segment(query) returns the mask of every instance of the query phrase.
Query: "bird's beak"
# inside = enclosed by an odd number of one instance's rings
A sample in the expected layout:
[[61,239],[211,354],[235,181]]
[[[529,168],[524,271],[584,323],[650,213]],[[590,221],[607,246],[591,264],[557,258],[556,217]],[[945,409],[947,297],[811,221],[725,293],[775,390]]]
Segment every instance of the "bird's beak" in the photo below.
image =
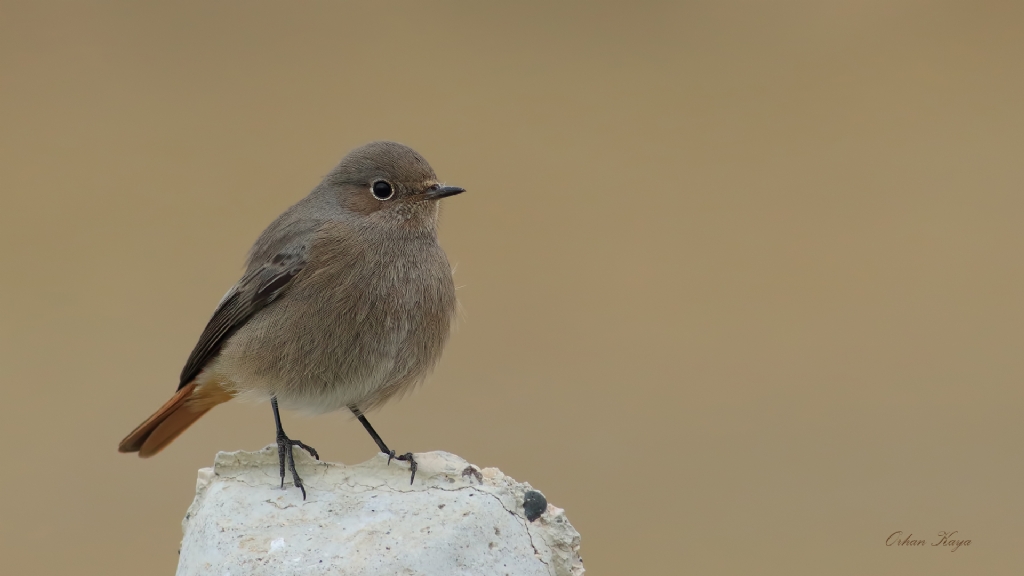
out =
[[437,200],[459,194],[465,192],[465,189],[453,186],[441,186],[439,188],[427,191],[426,195],[426,199],[431,200]]

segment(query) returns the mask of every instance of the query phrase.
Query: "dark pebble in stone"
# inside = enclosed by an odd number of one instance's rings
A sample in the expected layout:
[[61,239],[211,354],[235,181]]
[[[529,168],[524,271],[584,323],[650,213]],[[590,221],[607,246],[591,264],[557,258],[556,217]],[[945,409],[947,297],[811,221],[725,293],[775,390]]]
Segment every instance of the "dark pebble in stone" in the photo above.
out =
[[528,520],[532,522],[539,518],[543,514],[547,507],[547,501],[543,494],[537,491],[531,490],[525,493],[524,500],[524,511]]

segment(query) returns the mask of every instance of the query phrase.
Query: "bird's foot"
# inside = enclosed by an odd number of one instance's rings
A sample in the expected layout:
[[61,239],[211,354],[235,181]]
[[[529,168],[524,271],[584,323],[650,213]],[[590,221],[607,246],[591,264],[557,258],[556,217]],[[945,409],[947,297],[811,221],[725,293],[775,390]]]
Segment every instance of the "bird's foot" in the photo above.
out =
[[296,470],[292,448],[296,446],[301,448],[308,452],[315,459],[319,460],[319,456],[316,450],[300,441],[290,439],[282,432],[277,435],[277,440],[280,468],[281,488],[284,488],[286,465],[292,476],[294,485],[300,489],[304,501],[306,497],[306,493],[301,479]]
[[411,471],[410,484],[412,486],[418,466],[418,465],[414,458],[412,453],[407,453],[397,456],[395,450],[390,450],[388,454],[388,466],[392,459],[400,461],[405,461],[409,462]]

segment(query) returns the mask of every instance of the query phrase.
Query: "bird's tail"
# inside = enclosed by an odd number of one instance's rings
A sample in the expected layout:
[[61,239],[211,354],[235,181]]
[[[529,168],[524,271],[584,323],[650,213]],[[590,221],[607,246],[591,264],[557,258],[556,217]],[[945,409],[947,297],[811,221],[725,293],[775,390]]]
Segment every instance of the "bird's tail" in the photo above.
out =
[[168,401],[120,442],[118,450],[123,453],[138,452],[140,457],[147,458],[159,452],[169,444],[197,420],[216,405],[230,400],[235,395],[215,382],[208,382],[198,387],[196,381],[192,381],[182,388]]

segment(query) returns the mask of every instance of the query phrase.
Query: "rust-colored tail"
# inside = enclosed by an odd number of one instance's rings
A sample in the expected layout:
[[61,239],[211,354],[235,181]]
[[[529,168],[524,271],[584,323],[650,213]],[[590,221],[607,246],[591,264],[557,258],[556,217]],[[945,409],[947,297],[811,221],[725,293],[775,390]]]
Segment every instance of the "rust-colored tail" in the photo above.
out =
[[169,444],[197,420],[216,405],[230,400],[234,395],[215,383],[208,383],[199,388],[194,380],[182,388],[158,410],[121,441],[118,450],[123,453],[138,452],[140,457],[147,458],[159,452]]

